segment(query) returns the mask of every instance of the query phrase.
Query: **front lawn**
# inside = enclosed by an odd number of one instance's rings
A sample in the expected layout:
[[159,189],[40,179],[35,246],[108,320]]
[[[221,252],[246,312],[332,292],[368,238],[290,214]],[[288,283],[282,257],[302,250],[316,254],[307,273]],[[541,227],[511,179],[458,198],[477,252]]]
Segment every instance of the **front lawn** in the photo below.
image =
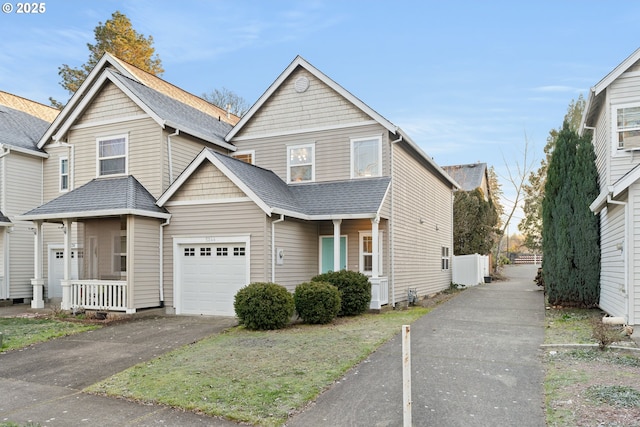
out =
[[99,328],[99,326],[73,322],[63,321],[47,318],[0,318],[0,333],[2,333],[2,344],[0,351],[2,352],[24,348],[30,345],[51,339],[64,336]]
[[328,325],[308,325],[296,324],[282,330],[268,331],[252,331],[237,327],[133,367],[90,387],[86,391],[145,402],[154,402],[257,425],[273,426],[282,425],[291,414],[301,409],[337,380],[349,369],[364,359],[383,343],[400,332],[403,324],[409,324],[426,313],[431,309],[414,306],[408,310],[341,318]]

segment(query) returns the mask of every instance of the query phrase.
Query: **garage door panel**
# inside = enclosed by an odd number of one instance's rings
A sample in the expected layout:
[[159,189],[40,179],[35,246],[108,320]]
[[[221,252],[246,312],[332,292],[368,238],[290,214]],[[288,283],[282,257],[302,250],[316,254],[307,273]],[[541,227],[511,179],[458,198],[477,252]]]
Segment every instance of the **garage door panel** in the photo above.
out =
[[231,316],[235,315],[233,304],[235,295],[239,289],[246,285],[247,260],[244,243],[230,243],[228,244],[186,245],[182,247],[180,260],[181,264],[180,285],[181,313],[188,314],[220,315]]

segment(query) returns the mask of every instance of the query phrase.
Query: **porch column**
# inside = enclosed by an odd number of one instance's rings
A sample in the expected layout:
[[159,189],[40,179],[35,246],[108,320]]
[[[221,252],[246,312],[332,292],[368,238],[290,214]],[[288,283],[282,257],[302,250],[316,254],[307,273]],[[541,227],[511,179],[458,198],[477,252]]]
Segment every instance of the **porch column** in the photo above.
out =
[[340,271],[340,261],[341,255],[340,250],[341,246],[340,243],[340,239],[341,235],[340,228],[342,220],[340,219],[333,219],[334,231],[334,238],[333,242],[334,244],[334,248],[333,255],[334,253],[333,271]]
[[62,292],[62,298],[61,309],[66,310],[70,310],[72,305],[71,296],[71,284],[70,280],[71,272],[71,220],[65,219],[63,222],[64,244],[63,260],[64,262],[64,276],[61,282]]
[[34,240],[34,277],[31,281],[33,289],[33,296],[31,302],[31,307],[38,309],[44,308],[43,290],[44,284],[43,273],[43,248],[42,225],[42,221],[35,221]]
[[380,219],[377,215],[376,217],[371,219],[372,225],[372,278],[376,280],[379,276],[379,261],[380,257],[379,250],[379,225]]

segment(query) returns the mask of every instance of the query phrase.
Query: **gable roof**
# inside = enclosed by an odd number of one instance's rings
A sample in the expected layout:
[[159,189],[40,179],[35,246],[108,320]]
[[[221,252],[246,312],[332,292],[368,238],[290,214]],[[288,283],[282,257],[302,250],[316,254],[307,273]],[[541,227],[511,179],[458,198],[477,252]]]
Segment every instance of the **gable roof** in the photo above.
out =
[[158,205],[163,206],[189,178],[204,161],[209,161],[221,171],[269,216],[275,213],[308,220],[351,218],[373,218],[378,215],[389,188],[390,178],[386,177],[327,182],[299,184],[287,184],[272,171],[255,166],[205,148],[158,200]]
[[583,113],[579,130],[581,135],[583,133],[585,128],[591,127],[598,111],[604,100],[603,93],[608,87],[610,85],[638,61],[640,61],[640,48],[639,48],[617,66],[594,86],[590,89],[588,98],[586,102],[585,109]]
[[487,163],[475,163],[473,164],[443,166],[443,168],[460,186],[463,191],[472,191],[478,188],[482,188],[483,181],[487,173]]
[[50,122],[45,119],[51,117],[50,108],[26,99],[4,92],[0,92],[0,146],[13,150],[43,157],[47,156],[45,152],[37,147],[37,143],[49,126]]
[[51,220],[71,218],[81,218],[122,215],[128,214],[166,219],[170,217],[169,211],[156,205],[156,200],[136,178],[130,175],[125,177],[105,178],[96,178],[83,185],[17,217],[21,220]]
[[282,73],[277,78],[247,112],[226,136],[224,140],[231,142],[234,137],[251,119],[284,82],[300,67],[305,69],[364,113],[373,119],[391,133],[400,137],[397,141],[408,145],[421,159],[427,163],[440,178],[457,188],[458,184],[433,161],[404,131],[385,118],[318,69],[312,65],[302,57],[298,55]]
[[[204,110],[194,107],[200,103],[192,99],[196,97],[178,89],[171,91],[166,88],[176,88],[167,83],[163,85],[159,83],[161,79],[156,77],[152,80],[147,72],[146,80],[154,83],[153,87],[146,85],[136,78],[137,74],[146,75],[143,71],[106,53],[90,73],[87,78],[71,98],[38,143],[38,147],[42,148],[52,138],[56,140],[61,139],[90,103],[98,94],[101,87],[108,79],[124,92],[142,109],[164,128],[168,126],[206,141],[234,151],[235,147],[224,140],[224,135],[231,129],[232,125],[222,120],[222,116],[207,114],[211,109]],[[178,94],[178,98],[171,96]],[[134,74],[131,70],[137,70]]]

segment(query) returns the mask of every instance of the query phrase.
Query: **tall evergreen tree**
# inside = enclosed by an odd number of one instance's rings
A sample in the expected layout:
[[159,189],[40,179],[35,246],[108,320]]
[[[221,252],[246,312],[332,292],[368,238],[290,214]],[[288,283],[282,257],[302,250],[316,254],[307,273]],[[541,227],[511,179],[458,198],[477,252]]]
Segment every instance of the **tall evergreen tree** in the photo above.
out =
[[479,254],[488,254],[497,239],[497,235],[498,215],[495,207],[491,200],[485,200],[481,190],[477,189],[469,192],[463,191],[458,191],[454,197],[454,255]]
[[[104,24],[100,21],[94,31],[96,44],[86,43],[89,50],[89,57],[86,63],[75,69],[64,63],[59,69],[59,74],[63,80],[59,84],[72,95],[84,81],[89,73],[98,62],[105,52],[109,52],[119,58],[143,70],[155,75],[160,75],[163,71],[160,58],[155,53],[152,36],[146,37],[135,30],[127,16],[116,10]],[[58,108],[63,107],[62,103],[50,98],[52,105]]]
[[598,194],[597,175],[595,163],[595,155],[589,137],[580,137],[566,120],[562,129],[558,134],[548,167],[542,203],[542,245],[544,254],[543,273],[546,290],[550,304],[589,307],[597,305],[599,297],[599,230],[598,219],[589,209],[589,205]]

